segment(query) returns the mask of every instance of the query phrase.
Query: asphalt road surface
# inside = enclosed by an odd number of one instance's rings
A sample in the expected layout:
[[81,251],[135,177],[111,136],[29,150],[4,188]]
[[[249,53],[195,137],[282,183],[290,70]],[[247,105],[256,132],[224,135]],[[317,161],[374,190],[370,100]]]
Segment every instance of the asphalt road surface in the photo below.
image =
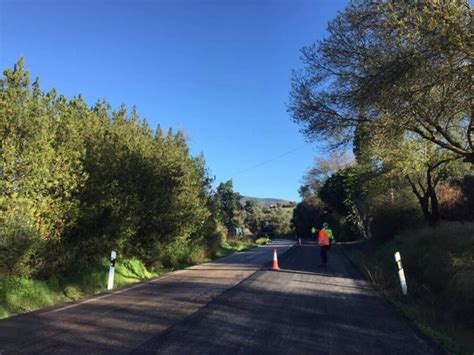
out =
[[[329,253],[329,266],[319,269],[319,248],[311,243],[291,248],[293,242],[277,241],[275,245],[257,248],[216,261],[177,272],[169,276],[82,301],[11,318],[0,322],[0,353],[93,353],[234,354],[280,353],[303,354],[438,354],[442,352],[423,337],[383,298],[360,275],[335,247]],[[280,272],[269,270],[273,246],[279,251]]]

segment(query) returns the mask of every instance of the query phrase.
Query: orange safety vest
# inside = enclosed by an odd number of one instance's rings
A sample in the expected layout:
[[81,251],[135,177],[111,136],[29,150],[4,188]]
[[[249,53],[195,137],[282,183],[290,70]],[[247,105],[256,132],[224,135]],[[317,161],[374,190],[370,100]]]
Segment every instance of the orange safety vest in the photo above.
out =
[[326,230],[325,229],[321,229],[318,236],[318,240],[319,246],[328,246],[330,245],[329,236]]

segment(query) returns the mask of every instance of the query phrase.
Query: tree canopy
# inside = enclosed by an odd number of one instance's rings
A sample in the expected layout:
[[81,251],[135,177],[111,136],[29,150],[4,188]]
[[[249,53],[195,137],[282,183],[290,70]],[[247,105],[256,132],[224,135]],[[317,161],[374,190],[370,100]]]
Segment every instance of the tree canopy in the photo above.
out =
[[402,1],[376,2],[359,0],[353,2],[328,25],[329,36],[323,40],[302,49],[303,70],[294,72],[289,110],[295,121],[301,124],[304,133],[310,138],[324,137],[330,139],[334,146],[352,141],[357,127],[362,123],[369,123],[372,135],[389,136],[405,131],[413,132],[422,138],[461,157],[467,162],[474,164],[474,152],[473,67],[474,48],[471,38],[471,4],[466,0],[444,1],[432,0],[420,2],[406,2]]
[[6,69],[0,83],[0,220],[6,240],[11,233],[30,233],[37,243],[22,243],[37,250],[30,252],[18,247],[18,259],[27,252],[38,263],[32,268],[47,273],[64,270],[75,260],[77,267],[88,267],[114,249],[122,255],[139,258],[149,265],[160,258],[164,246],[179,241],[190,243],[202,243],[214,233],[206,227],[211,224],[212,214],[209,207],[210,181],[202,157],[191,157],[182,132],[163,134],[160,128],[154,132],[140,116],[135,108],[128,110],[123,106],[115,110],[103,100],[88,108],[81,96],[68,99],[54,90],[44,92],[36,79],[31,85],[28,72],[24,67],[24,62],[22,58],[12,69]]

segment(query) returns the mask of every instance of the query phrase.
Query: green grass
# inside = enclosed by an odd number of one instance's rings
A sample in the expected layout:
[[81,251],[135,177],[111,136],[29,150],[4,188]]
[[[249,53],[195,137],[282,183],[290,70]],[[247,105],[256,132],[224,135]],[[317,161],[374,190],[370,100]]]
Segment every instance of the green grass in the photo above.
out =
[[[423,228],[406,230],[387,243],[374,241],[342,246],[344,252],[374,283],[379,290],[426,335],[440,344],[451,353],[472,353],[474,349],[474,325],[473,320],[474,308],[474,224],[446,223],[436,228]],[[400,293],[398,277],[393,255],[396,251],[400,251],[408,285],[408,297],[403,297]]]
[[[41,280],[13,277],[0,277],[0,319],[79,299],[106,291],[109,266],[105,258],[101,264],[90,270],[72,275],[53,277],[47,280]],[[147,279],[160,276],[172,271],[185,268],[192,265],[210,261],[205,255],[204,251],[198,248],[188,249],[179,246],[169,250],[171,258],[169,267],[160,266],[155,272],[149,272],[139,260],[133,259],[127,259],[116,263],[114,282],[114,289]],[[222,243],[214,258],[218,258],[256,246],[250,239],[230,239]]]
[[216,252],[215,254],[216,258],[219,258],[227,256],[233,254],[233,253],[242,251],[255,247],[255,243],[248,239],[242,239],[240,240],[236,238],[234,239],[230,239],[226,241],[222,242],[220,247]]
[[[58,304],[79,299],[105,291],[108,274],[108,263],[105,259],[102,264],[88,271],[72,275],[57,277],[53,277],[47,280],[38,280],[23,278],[0,278],[0,319]],[[142,263],[135,259],[129,259],[116,264],[114,283],[114,288],[120,287],[146,279],[158,276],[168,271],[168,269],[163,269],[153,273],[148,272]]]
[[271,239],[267,237],[263,237],[256,239],[255,242],[256,245],[266,245],[271,243]]

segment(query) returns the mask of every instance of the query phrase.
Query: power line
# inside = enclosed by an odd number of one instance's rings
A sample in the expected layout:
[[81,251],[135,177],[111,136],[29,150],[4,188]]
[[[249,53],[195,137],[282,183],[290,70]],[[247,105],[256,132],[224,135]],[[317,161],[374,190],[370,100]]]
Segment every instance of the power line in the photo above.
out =
[[299,146],[281,154],[257,164],[236,172],[231,175],[231,177],[233,177],[237,176],[254,169],[268,164],[285,156],[295,152],[304,148],[308,146],[308,144],[304,144],[304,145]]

